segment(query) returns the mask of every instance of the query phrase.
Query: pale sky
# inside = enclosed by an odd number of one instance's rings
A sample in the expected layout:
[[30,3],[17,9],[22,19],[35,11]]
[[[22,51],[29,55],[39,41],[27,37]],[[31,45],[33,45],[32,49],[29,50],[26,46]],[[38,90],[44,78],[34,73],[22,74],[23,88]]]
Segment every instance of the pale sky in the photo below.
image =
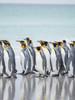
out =
[[0,0],[0,3],[18,3],[31,4],[75,4],[75,0]]

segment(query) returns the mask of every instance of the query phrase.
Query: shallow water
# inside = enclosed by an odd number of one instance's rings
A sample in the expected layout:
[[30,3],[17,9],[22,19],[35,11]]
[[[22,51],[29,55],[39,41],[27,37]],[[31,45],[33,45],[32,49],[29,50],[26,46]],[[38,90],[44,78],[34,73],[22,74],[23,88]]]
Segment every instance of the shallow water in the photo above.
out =
[[0,100],[74,100],[75,98],[75,79],[67,78],[67,76],[63,77],[63,76],[58,77],[54,77],[40,78],[36,78],[35,75],[30,75],[26,76],[18,76],[17,79],[10,79],[0,78]]

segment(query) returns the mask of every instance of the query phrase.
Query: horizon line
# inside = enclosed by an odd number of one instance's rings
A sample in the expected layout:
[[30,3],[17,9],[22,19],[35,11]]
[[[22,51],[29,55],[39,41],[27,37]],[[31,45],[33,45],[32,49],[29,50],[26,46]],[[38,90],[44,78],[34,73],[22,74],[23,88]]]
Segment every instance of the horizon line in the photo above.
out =
[[39,4],[33,3],[0,3],[0,5],[75,5],[75,4],[52,4],[54,3],[50,4],[46,3],[47,4],[41,3],[37,3]]

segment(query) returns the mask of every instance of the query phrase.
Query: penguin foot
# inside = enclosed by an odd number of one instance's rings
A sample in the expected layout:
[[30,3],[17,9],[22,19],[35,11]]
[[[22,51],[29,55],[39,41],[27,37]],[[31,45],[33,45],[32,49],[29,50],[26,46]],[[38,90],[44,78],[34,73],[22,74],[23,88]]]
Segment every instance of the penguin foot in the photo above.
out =
[[64,71],[60,73],[63,77],[65,75],[69,73],[66,71]]
[[48,75],[44,75],[44,77],[48,77]]
[[12,76],[15,78],[17,78],[17,76]]
[[26,73],[23,75],[28,75],[30,73]]
[[6,76],[8,77],[4,77],[7,78],[11,78],[11,76]]
[[24,73],[18,73],[18,75],[24,75]]
[[33,71],[38,72],[36,69],[33,69]]
[[3,75],[4,74],[0,74],[1,78]]
[[24,69],[22,73],[18,73],[18,75],[24,75],[25,72]]
[[74,75],[70,75],[72,76],[67,76],[70,78],[74,78]]
[[48,71],[45,73],[48,75],[50,75],[50,72]]
[[15,73],[17,73],[17,70],[15,68]]
[[56,77],[60,75],[59,74],[56,74],[52,75],[52,77]]

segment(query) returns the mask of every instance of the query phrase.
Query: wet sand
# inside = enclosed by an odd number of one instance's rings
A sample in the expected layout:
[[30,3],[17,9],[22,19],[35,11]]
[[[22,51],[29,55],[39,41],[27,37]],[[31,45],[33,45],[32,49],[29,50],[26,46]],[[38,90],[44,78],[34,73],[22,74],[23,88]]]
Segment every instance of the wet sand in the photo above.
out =
[[31,75],[23,76],[18,75],[17,78],[18,79],[10,78],[12,79],[8,79],[0,77],[0,100],[75,100],[75,79],[73,78],[69,78],[66,76],[53,77],[39,78],[35,77],[35,75]]

